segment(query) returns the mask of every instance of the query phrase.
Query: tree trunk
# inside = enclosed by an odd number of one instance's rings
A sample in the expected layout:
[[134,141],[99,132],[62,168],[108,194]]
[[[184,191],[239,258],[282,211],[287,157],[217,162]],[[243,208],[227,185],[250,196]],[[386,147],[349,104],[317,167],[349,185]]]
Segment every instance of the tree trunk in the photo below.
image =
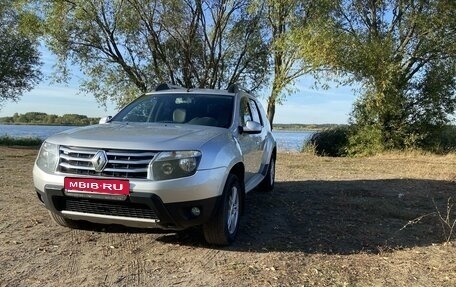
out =
[[271,127],[271,130],[273,127],[273,123],[275,112],[275,108],[276,104],[275,102],[275,98],[272,94],[271,96],[268,100],[267,113],[267,117],[270,123]]

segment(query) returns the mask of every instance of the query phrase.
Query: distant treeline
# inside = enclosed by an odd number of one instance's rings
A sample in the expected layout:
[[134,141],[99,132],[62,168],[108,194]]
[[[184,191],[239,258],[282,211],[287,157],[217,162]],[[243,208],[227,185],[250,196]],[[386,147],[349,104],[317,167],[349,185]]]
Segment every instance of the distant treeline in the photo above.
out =
[[334,128],[339,126],[341,125],[335,124],[274,124],[274,130],[293,130],[297,131],[304,130],[309,130],[316,131]]
[[37,112],[27,112],[29,113],[21,114],[16,113],[11,117],[0,117],[0,124],[17,124],[56,125],[61,125],[78,126],[89,125],[94,124],[99,122],[99,118],[90,118],[84,115],[72,114],[65,114],[61,116],[56,115]]

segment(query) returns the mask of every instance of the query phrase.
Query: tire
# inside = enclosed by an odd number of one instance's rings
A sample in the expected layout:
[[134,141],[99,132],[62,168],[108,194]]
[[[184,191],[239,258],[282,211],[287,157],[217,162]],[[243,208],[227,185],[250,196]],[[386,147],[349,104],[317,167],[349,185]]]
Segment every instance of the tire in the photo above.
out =
[[203,225],[203,229],[205,240],[210,244],[223,246],[231,244],[235,239],[239,228],[242,194],[241,196],[242,188],[237,176],[233,174],[230,174],[226,181],[221,201],[213,217],[207,223]]
[[259,189],[260,191],[269,192],[273,191],[275,183],[275,173],[276,159],[275,155],[272,155],[269,165],[267,173],[265,177],[261,183],[260,182]]
[[79,228],[80,226],[80,225],[79,221],[65,218],[56,213],[49,211],[49,213],[53,221],[62,226],[70,228]]

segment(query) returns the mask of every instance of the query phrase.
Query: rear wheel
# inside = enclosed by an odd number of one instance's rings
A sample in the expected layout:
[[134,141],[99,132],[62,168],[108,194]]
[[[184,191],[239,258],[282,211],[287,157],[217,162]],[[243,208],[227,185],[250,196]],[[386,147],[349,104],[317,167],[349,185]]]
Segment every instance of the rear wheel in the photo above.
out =
[[268,168],[267,174],[266,175],[262,182],[261,182],[259,187],[260,191],[264,191],[269,192],[273,191],[275,182],[275,167],[276,159],[274,155],[272,155],[271,158]]
[[58,224],[65,227],[74,228],[79,228],[80,226],[80,222],[76,220],[73,220],[65,218],[56,213],[49,211],[49,213],[52,219]]
[[230,174],[227,179],[222,197],[222,201],[215,213],[214,217],[207,223],[203,227],[204,237],[208,243],[218,245],[229,245],[234,241],[238,231],[239,226],[241,202],[241,195],[242,189],[238,178],[235,174]]

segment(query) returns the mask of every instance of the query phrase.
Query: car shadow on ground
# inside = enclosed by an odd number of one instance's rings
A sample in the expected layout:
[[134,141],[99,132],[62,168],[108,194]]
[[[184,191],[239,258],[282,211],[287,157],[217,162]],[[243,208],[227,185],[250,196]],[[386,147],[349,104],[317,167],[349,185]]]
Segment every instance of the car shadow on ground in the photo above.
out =
[[[259,191],[250,193],[246,200],[246,210],[243,217],[238,238],[232,246],[222,248],[226,250],[253,252],[266,252],[275,251],[335,254],[352,254],[361,252],[376,253],[411,247],[429,245],[446,241],[445,232],[436,211],[439,210],[445,218],[447,211],[448,198],[456,198],[456,191],[454,182],[443,181],[407,179],[389,179],[381,180],[277,182],[275,190],[269,194]],[[194,229],[160,236],[157,240],[167,243],[207,247],[212,246],[206,245],[199,229]],[[456,206],[450,211],[450,220],[456,218]]]

